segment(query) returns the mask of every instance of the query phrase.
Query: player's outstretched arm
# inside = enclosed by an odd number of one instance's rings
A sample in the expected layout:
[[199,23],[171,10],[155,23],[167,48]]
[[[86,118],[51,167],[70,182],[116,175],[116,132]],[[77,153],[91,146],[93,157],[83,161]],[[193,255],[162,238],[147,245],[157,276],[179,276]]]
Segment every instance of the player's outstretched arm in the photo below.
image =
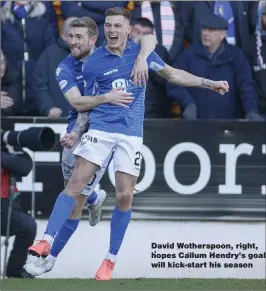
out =
[[187,72],[183,70],[176,69],[168,65],[164,65],[166,66],[161,70],[156,73],[160,75],[160,76],[164,78],[169,82],[176,85],[186,87],[191,87],[206,88],[217,92],[223,95],[224,94],[229,91],[229,86],[227,81],[215,81],[196,76]]
[[123,92],[122,89],[124,88],[117,88],[112,90],[105,94],[96,96],[81,96],[79,89],[77,87],[73,87],[70,89],[64,94],[69,103],[79,112],[82,112],[90,110],[95,107],[104,104],[109,103],[125,107],[128,107],[128,104],[132,103],[133,99],[132,94],[127,92]]
[[133,76],[133,82],[137,85],[141,85],[139,86],[145,85],[145,84],[148,80],[149,77],[148,72],[149,71],[148,67],[147,60],[150,54],[154,51],[157,41],[156,37],[154,35],[150,34],[151,35],[147,35],[139,37],[135,39],[134,38],[134,42],[140,44],[141,48],[138,56],[135,62],[131,75],[132,78]]

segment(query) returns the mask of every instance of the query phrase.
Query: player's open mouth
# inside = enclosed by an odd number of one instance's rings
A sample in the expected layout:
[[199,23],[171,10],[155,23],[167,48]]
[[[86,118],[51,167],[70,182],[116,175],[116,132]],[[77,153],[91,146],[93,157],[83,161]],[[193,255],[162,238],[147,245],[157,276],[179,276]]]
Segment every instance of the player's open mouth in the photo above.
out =
[[111,42],[114,42],[118,40],[118,36],[114,35],[109,35],[108,37]]

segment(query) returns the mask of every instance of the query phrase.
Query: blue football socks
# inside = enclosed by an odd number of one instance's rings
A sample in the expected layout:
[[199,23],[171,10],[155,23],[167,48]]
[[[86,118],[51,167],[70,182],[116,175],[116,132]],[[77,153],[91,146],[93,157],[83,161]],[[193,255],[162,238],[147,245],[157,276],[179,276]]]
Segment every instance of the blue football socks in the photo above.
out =
[[127,211],[122,211],[116,206],[113,212],[111,223],[110,243],[109,254],[111,254],[113,258],[116,256],[120,248],[123,241],[124,237],[125,234],[130,221],[132,212],[132,209],[131,209]]
[[48,236],[54,237],[57,233],[66,220],[67,220],[71,213],[76,201],[75,199],[62,192],[61,192],[58,197],[56,201],[52,212],[50,217],[46,228],[45,235],[50,235]]
[[97,199],[98,197],[98,195],[94,190],[89,196],[87,200],[88,204],[92,205]]
[[65,246],[77,228],[79,224],[80,220],[78,219],[73,220],[69,219],[67,219],[60,229],[56,236],[55,237],[50,253],[53,257],[57,257],[62,250]]

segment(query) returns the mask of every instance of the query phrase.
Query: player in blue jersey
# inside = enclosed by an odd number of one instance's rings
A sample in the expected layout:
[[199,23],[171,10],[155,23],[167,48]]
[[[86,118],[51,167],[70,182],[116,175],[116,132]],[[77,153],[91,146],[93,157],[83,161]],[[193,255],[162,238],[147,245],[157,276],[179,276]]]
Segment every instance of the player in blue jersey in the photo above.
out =
[[[75,163],[75,156],[73,156],[73,151],[79,142],[79,138],[88,127],[88,113],[83,111],[92,109],[95,106],[107,103],[127,108],[133,99],[130,93],[123,92],[116,88],[112,89],[101,96],[84,96],[84,83],[81,69],[84,59],[93,52],[98,33],[97,26],[94,21],[87,17],[83,17],[70,22],[69,42],[71,50],[71,54],[65,60],[61,62],[56,71],[56,78],[63,93],[72,106],[68,119],[67,133],[61,140],[61,144],[65,147],[62,160],[62,167],[65,180],[65,184],[70,179]],[[91,205],[90,210],[91,215],[90,224],[94,225],[100,220],[101,206],[105,198],[105,193],[97,195],[92,193],[92,191],[103,175],[108,165],[112,152],[106,161],[105,165],[95,173],[91,181],[76,199],[76,203],[70,215],[58,232],[53,242],[50,254],[50,246],[46,241],[40,241],[36,246],[29,249],[32,252],[40,256],[48,256],[45,260],[39,258],[37,262],[29,260],[25,267],[28,272],[35,276],[39,275],[52,269],[55,263],[56,258],[78,226],[86,196],[90,196],[88,200]],[[145,82],[148,77],[146,63],[140,60],[135,65],[132,71],[132,75],[136,81]],[[154,36],[149,36],[138,40],[141,44],[142,48],[140,55],[149,53],[155,48],[156,40]],[[46,234],[44,238],[48,237],[50,244],[52,243],[51,236]],[[92,195],[94,199],[90,202]]]
[[[117,203],[112,216],[111,222],[110,247],[105,259],[96,274],[96,280],[111,280],[116,258],[131,218],[131,207],[134,188],[140,171],[142,155],[143,130],[145,87],[134,83],[131,74],[134,64],[139,58],[140,46],[127,39],[131,31],[130,20],[130,14],[127,10],[120,8],[113,8],[106,11],[105,28],[106,43],[99,48],[90,56],[84,62],[83,76],[86,83],[84,94],[99,98],[114,88],[133,95],[134,100],[127,109],[111,104],[103,104],[93,108],[90,114],[90,128],[82,137],[80,144],[76,148],[74,153],[77,157],[75,167],[68,184],[58,197],[48,223],[46,232],[51,233],[57,232],[70,214],[75,204],[76,199],[96,172],[104,165],[111,152],[116,149],[113,157],[116,185]],[[227,81],[214,81],[197,77],[184,71],[173,68],[163,62],[156,53],[152,53],[143,57],[147,62],[147,66],[171,83],[182,86],[205,88],[213,90],[223,94],[229,89]]]
[[[127,40],[131,30],[129,12],[120,8],[106,10],[105,29],[106,43],[95,51],[84,63],[83,76],[86,83],[85,94],[101,95],[112,88],[123,88],[124,92],[132,93],[134,100],[129,108],[121,108],[108,104],[95,107],[90,114],[90,127],[88,133],[84,134],[81,142],[74,152],[78,156],[76,167],[73,173],[73,178],[67,186],[64,193],[69,197],[74,197],[77,193],[74,186],[78,179],[79,186],[83,188],[83,184],[96,171],[103,165],[110,152],[115,148],[114,158],[114,169],[115,173],[117,202],[111,221],[110,246],[105,259],[96,274],[96,280],[111,280],[116,258],[120,248],[131,217],[131,207],[134,187],[140,172],[143,137],[145,86],[136,86],[130,76],[130,72],[139,51],[139,46]],[[148,67],[156,72],[168,81],[177,85],[207,88],[223,92],[228,90],[228,83],[224,81],[216,82],[200,78],[183,71],[175,69],[165,64],[156,53],[152,52],[147,59]]]

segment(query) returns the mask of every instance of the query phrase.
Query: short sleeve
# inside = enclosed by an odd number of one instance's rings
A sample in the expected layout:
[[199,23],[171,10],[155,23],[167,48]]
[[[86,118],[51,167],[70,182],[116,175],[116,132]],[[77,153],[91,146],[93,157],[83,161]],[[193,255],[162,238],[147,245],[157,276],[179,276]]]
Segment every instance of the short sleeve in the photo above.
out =
[[56,79],[63,94],[64,94],[69,90],[74,87],[78,87],[78,86],[72,73],[70,69],[64,64],[60,64],[56,70]]
[[150,69],[156,72],[161,70],[164,69],[165,66],[165,62],[159,57],[157,53],[153,51],[150,55],[147,60],[149,68]]

